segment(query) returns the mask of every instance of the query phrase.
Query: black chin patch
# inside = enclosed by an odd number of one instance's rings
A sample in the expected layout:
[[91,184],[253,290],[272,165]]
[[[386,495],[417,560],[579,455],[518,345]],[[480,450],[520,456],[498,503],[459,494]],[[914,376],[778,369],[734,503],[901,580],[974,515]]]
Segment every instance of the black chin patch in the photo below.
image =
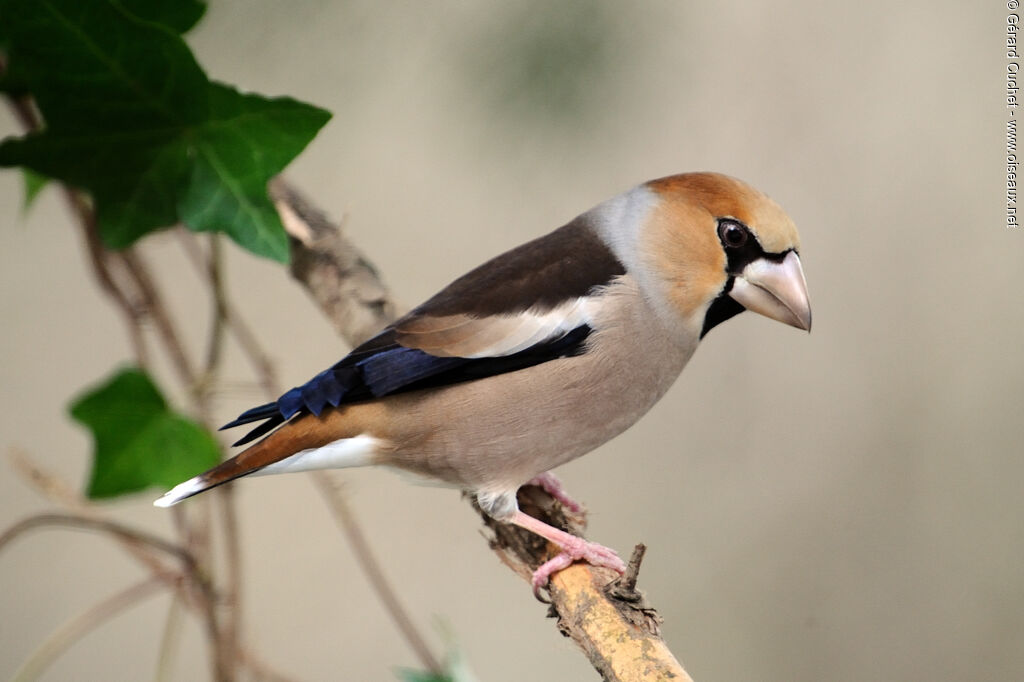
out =
[[708,309],[700,336],[701,340],[712,328],[746,310],[743,306],[728,295],[728,292],[731,288],[733,280],[730,276],[729,281],[724,289],[714,300]]

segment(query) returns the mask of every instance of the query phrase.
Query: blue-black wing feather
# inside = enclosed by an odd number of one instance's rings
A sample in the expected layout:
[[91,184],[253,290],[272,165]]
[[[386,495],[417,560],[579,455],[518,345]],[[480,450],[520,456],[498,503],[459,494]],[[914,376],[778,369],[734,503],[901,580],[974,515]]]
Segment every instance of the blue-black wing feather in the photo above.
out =
[[390,329],[361,346],[330,368],[320,373],[309,381],[284,393],[277,401],[252,408],[221,428],[225,429],[259,421],[263,422],[233,445],[243,445],[262,436],[299,413],[321,414],[328,407],[420,389],[453,384],[522,369],[560,357],[576,355],[583,351],[585,342],[592,330],[588,325],[581,325],[566,334],[507,356],[488,358],[437,357],[420,350],[403,347],[393,341],[394,333]]

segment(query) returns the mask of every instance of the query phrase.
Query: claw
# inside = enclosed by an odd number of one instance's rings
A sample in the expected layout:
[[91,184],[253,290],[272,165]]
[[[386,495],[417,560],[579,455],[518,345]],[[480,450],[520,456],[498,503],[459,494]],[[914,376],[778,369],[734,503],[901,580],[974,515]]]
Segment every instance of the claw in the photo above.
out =
[[558,555],[543,564],[534,572],[531,580],[536,595],[540,588],[547,585],[552,574],[567,567],[577,560],[582,560],[592,565],[611,569],[622,575],[627,568],[614,550],[596,543],[589,542],[579,537],[545,523],[516,509],[506,521],[536,534],[556,545],[562,550]]
[[535,592],[547,585],[552,575],[570,566],[574,561],[582,560],[592,565],[611,569],[620,574],[624,574],[626,569],[625,564],[614,550],[596,543],[588,542],[579,538],[573,538],[577,541],[563,546],[563,551],[536,569],[532,576],[531,582]]

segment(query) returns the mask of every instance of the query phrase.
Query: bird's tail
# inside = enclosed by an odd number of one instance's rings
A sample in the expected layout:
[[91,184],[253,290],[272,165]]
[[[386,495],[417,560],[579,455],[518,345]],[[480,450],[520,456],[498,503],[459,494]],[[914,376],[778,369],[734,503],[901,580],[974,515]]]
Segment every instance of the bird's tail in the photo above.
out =
[[[213,468],[174,487],[154,502],[155,506],[168,507],[195,495],[243,476],[252,474],[279,473],[325,468],[339,468],[369,464],[376,448],[377,440],[358,433],[339,433],[337,429],[323,429],[323,421],[341,420],[341,409],[323,417],[307,414],[294,419],[244,451]],[[325,437],[325,432],[334,434]]]

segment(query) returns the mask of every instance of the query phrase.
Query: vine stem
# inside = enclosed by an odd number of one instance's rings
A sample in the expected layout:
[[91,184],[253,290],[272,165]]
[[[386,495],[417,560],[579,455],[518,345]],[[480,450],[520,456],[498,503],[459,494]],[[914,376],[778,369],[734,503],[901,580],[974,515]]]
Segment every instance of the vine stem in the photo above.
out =
[[[108,294],[126,318],[129,335],[137,363],[144,368],[150,362],[143,332],[143,320],[151,319],[179,380],[195,403],[196,411],[201,421],[208,422],[210,412],[209,393],[200,383],[196,369],[178,333],[178,328],[170,313],[143,257],[131,248],[115,253],[104,246],[100,238],[95,206],[80,192],[62,184],[63,194],[83,234],[94,275],[102,291]],[[211,647],[214,673],[217,680],[230,680],[234,678],[232,660],[235,642],[226,645],[222,637],[213,592],[212,582],[190,554],[191,567],[188,574],[199,591],[201,603]],[[28,132],[41,130],[42,122],[31,99],[27,97],[7,97],[16,116]],[[184,537],[191,543],[188,549],[204,556],[208,555],[208,546],[196,546],[195,539],[208,544],[209,532],[189,524],[182,515],[174,518]],[[83,517],[77,520],[90,523],[109,523]],[[0,61],[0,73],[5,70],[6,64]]]
[[[108,520],[86,518],[73,514],[43,513],[26,518],[10,527],[0,535],[0,551],[20,535],[39,528],[50,527],[97,531],[124,541],[144,546],[179,559],[190,583],[199,593],[197,601],[203,615],[208,637],[212,643],[220,642],[219,626],[216,614],[216,597],[212,583],[204,573],[192,553],[187,549],[150,533]],[[220,656],[214,656],[214,671],[216,679],[225,680],[231,678],[231,671],[225,668],[226,660]]]
[[160,644],[157,666],[155,677],[156,682],[168,682],[171,678],[175,650],[179,644],[182,624],[182,612],[181,603],[177,596],[173,594],[167,613]]
[[[348,504],[343,491],[328,472],[311,472],[314,484],[326,502],[361,569],[388,615],[424,668],[438,675],[443,671],[441,666],[387,579],[368,542],[356,515]],[[217,305],[230,329],[257,372],[266,397],[270,400],[276,399],[282,391],[266,360],[267,355],[231,302],[222,284],[213,284],[216,274],[215,260],[203,252],[193,234],[181,231],[182,245],[197,271],[209,278],[220,299]],[[338,326],[346,341],[354,346],[363,341],[363,336],[374,331],[374,321],[379,317],[382,325],[393,316],[394,307],[382,286],[378,285],[369,290],[380,298],[363,297],[372,307],[371,316],[361,315],[349,298],[337,293],[347,288],[342,284],[332,298],[340,305],[351,305],[356,310],[346,316],[347,322]],[[297,263],[309,258],[316,245],[300,240],[292,233],[293,273]],[[351,272],[361,273],[366,261],[355,261]],[[298,216],[291,216],[284,224],[295,229]],[[282,181],[276,179],[272,187],[283,188]],[[311,233],[303,232],[303,238],[307,239]],[[357,252],[349,248],[350,257]]]
[[[95,279],[123,315],[137,365],[144,367],[151,365],[144,324],[150,318],[178,379],[195,402],[198,418],[206,424],[211,413],[209,388],[221,358],[225,329],[230,329],[253,364],[265,392],[273,399],[278,393],[272,366],[255,337],[230,305],[223,283],[220,241],[214,236],[208,257],[202,254],[191,234],[184,241],[193,262],[204,266],[214,301],[213,321],[202,374],[190,357],[144,257],[133,248],[113,253],[102,244],[95,208],[83,193],[62,185],[66,202],[80,225]],[[233,678],[234,660],[240,660],[242,649],[239,642],[241,569],[237,516],[229,486],[218,492],[228,568],[222,603],[227,617],[220,624],[212,584],[200,566],[209,562],[209,522],[197,522],[180,510],[172,518],[185,546],[178,550],[200,592],[200,605],[206,615],[207,630],[214,653],[214,674],[219,681]],[[437,674],[442,670],[385,579],[351,510],[325,474],[315,479],[380,600],[426,668]],[[140,541],[146,534],[132,535],[132,529],[89,516],[53,515],[36,517],[10,528],[1,545],[32,526],[51,523],[102,530],[120,539],[164,581],[170,579],[157,560],[140,554],[139,547],[157,548],[156,544]],[[38,131],[43,124],[30,97],[8,98],[16,116],[27,131]],[[347,319],[342,334],[364,333],[375,325],[375,320],[358,317]],[[382,305],[376,313],[387,317],[392,312]],[[7,68],[0,55],[0,74]],[[249,666],[256,666],[250,654]],[[161,669],[170,663],[163,659]]]
[[39,678],[46,669],[64,652],[84,636],[118,614],[163,589],[163,584],[159,579],[151,577],[116,593],[110,597],[98,603],[78,616],[68,621],[52,633],[29,657],[15,673],[12,678],[12,682],[30,682]]
[[236,309],[227,293],[222,274],[215,271],[217,267],[215,259],[204,252],[194,234],[180,227],[176,232],[183,249],[199,275],[210,280],[216,300],[215,305],[222,315],[228,329],[251,364],[264,394],[269,397],[277,397],[280,392],[274,367],[268,355],[259,342],[257,336]]
[[346,498],[330,475],[325,472],[314,472],[313,478],[316,485],[323,495],[364,573],[394,623],[415,653],[423,666],[435,675],[441,676],[442,668],[399,600],[396,593],[390,586],[379,563],[376,559],[356,518],[349,508]]
[[[78,517],[101,520],[95,507],[87,504],[71,487],[54,475],[44,470],[30,460],[26,453],[18,449],[10,449],[9,458],[15,471],[21,474],[27,482],[48,499],[70,510]],[[144,566],[155,576],[171,587],[180,588],[181,578],[180,573],[168,567],[152,548],[134,543],[121,538],[116,539],[125,551]]]

